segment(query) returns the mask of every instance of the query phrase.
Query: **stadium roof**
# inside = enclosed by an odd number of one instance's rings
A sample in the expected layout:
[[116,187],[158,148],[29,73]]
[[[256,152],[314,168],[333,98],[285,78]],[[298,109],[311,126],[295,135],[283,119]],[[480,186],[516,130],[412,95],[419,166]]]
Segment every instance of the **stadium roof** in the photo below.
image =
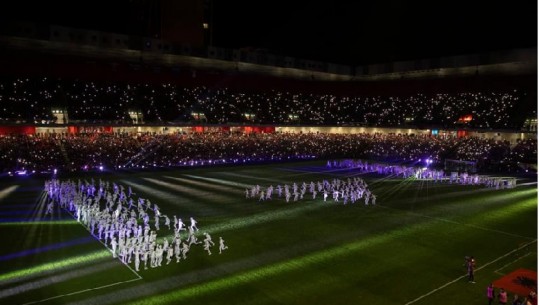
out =
[[249,1],[240,5],[226,1],[215,1],[215,45],[234,48],[250,46],[266,49],[271,53],[344,64],[359,65],[477,53],[523,48],[533,48],[537,46],[537,1],[518,0],[514,1],[412,1],[379,0],[375,1],[310,1],[307,6],[302,2],[290,1],[283,3],[272,1]]
[[[199,0],[211,7],[212,46],[236,49],[247,47],[264,50],[272,54],[350,65],[354,66],[419,59],[482,53],[494,51],[537,47],[537,2],[526,0],[502,1],[406,1],[388,0],[366,1],[311,1],[307,3],[295,1],[229,1]],[[139,14],[155,7],[156,3],[167,1],[133,0],[106,1],[100,0],[53,3],[20,0],[15,2],[3,1],[0,5],[0,19],[39,22],[111,32],[125,32],[141,26],[127,23],[124,17],[137,8]],[[156,18],[149,12],[139,23],[149,22],[146,18]],[[141,33],[124,33],[134,35]]]

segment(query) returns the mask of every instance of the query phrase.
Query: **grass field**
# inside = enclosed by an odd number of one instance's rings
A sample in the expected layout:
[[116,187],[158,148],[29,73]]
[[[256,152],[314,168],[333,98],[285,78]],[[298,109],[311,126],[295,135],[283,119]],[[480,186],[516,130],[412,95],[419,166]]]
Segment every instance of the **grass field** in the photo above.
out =
[[[327,171],[321,162],[307,162],[229,167],[210,167],[151,172],[95,174],[93,178],[113,181],[131,187],[136,194],[158,204],[163,214],[181,216],[187,223],[190,216],[196,217],[200,231],[209,232],[216,243],[221,235],[230,248],[220,255],[214,246],[211,257],[200,247],[192,248],[185,260],[158,268],[135,272],[112,257],[102,244],[91,236],[85,228],[64,212],[57,210],[53,219],[44,217],[43,178],[31,177],[0,181],[0,304],[309,304],[369,304],[404,305],[485,304],[485,292],[487,284],[518,268],[537,270],[537,182],[534,177],[518,179],[519,186],[510,190],[492,190],[477,186],[465,186],[397,179],[363,174],[349,170]],[[244,191],[247,186],[316,181],[351,176],[361,176],[378,197],[376,206],[333,204],[320,199],[286,203],[283,199],[263,202],[245,198]],[[477,261],[476,284],[467,283],[463,266],[464,255],[474,255]]]

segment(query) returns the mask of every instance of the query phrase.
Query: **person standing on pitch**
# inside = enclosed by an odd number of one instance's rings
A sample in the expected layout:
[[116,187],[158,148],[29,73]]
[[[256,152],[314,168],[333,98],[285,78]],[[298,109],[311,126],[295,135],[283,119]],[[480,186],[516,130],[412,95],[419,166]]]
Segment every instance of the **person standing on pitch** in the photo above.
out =
[[184,228],[184,224],[181,218],[178,218],[178,224],[176,230],[177,233],[180,233],[181,230],[187,230]]
[[138,273],[139,270],[140,264],[140,255],[139,250],[137,247],[134,252],[135,258],[135,269]]
[[219,240],[219,254],[221,254],[223,250],[225,250],[229,248],[226,246],[222,237],[220,237]]
[[189,245],[183,242],[182,243],[182,257],[185,261],[187,253],[190,249]]
[[488,305],[492,305],[492,304],[494,297],[494,288],[492,283],[490,283],[487,288],[487,294]]
[[181,243],[180,245],[181,241],[180,243],[179,241],[175,243],[174,247],[174,251],[176,259],[176,262],[179,263],[181,256]]
[[475,283],[474,273],[475,269],[475,260],[473,256],[470,256],[470,257],[467,264],[468,280],[471,283]]
[[165,226],[167,226],[167,227],[170,231],[170,219],[167,215],[163,215],[163,216],[165,219]]
[[199,230],[197,226],[196,227],[197,221],[192,217],[190,217],[190,230],[194,230],[198,231]]
[[211,255],[210,246],[213,246],[214,244],[212,240],[211,241],[211,236],[207,233],[205,233],[203,234],[207,237],[204,240],[204,250],[206,250],[207,251],[209,255]]
[[513,300],[511,304],[514,305],[522,305],[522,303],[520,299],[518,294],[515,294],[513,298]]
[[507,305],[507,292],[503,289],[505,288],[500,288],[498,295],[499,304],[505,305],[506,303]]
[[116,258],[117,256],[117,252],[116,252],[118,244],[115,238],[116,237],[112,237],[111,245],[112,247],[113,258]]
[[189,229],[189,235],[186,241],[187,242],[189,243],[189,247],[193,244],[199,244],[199,243],[196,236],[195,235],[194,231],[190,228]]
[[171,261],[174,253],[174,249],[172,245],[171,245],[166,249],[167,253],[166,251],[167,257],[166,255],[167,261],[166,265],[170,264]]

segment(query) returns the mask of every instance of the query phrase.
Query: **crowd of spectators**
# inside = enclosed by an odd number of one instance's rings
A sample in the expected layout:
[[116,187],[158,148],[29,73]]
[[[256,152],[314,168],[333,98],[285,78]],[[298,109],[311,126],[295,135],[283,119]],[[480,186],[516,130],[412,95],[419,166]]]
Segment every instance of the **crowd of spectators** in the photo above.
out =
[[104,168],[111,170],[130,168],[146,168],[227,163],[245,163],[276,160],[358,158],[391,162],[415,162],[420,159],[433,159],[433,166],[442,166],[445,159],[476,161],[478,169],[489,171],[513,171],[519,163],[528,163],[535,164],[537,160],[537,140],[522,140],[512,148],[509,142],[483,138],[465,138],[365,133],[355,134],[289,133],[257,133],[245,134],[241,133],[219,132],[220,133],[162,134],[140,134],[106,133],[47,135],[22,135],[0,136],[0,169],[4,172],[19,170],[51,171],[55,169],[65,171],[80,171]]
[[171,84],[148,85],[143,84],[101,83],[88,81],[51,78],[1,78],[0,83],[0,121],[35,123],[55,122],[50,109],[66,109],[71,121],[82,123],[132,123],[129,111],[141,112],[145,123],[187,122],[193,119],[192,113],[204,113],[206,123],[223,124],[234,123],[277,124],[342,125],[384,126],[423,125],[434,125],[446,127],[458,126],[460,117],[471,115],[472,120],[467,122],[467,126],[477,128],[519,129],[524,120],[514,112],[518,112],[517,104],[525,100],[525,93],[514,90],[502,92],[480,92],[442,93],[429,95],[419,94],[403,96],[347,96],[294,93],[284,91],[252,92],[238,92],[227,89],[200,87],[189,88]]

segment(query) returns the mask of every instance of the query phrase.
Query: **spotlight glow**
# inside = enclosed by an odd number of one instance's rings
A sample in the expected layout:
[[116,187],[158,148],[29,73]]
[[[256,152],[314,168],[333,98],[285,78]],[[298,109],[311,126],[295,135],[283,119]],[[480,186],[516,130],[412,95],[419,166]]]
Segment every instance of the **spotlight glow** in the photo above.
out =
[[74,225],[78,224],[78,222],[74,220],[55,220],[53,221],[16,221],[4,222],[0,221],[0,226],[26,226],[45,225]]
[[33,267],[14,271],[6,273],[0,275],[0,284],[4,284],[4,282],[15,279],[19,280],[33,276],[37,276],[42,273],[48,271],[53,270],[57,270],[62,268],[71,267],[83,264],[104,258],[111,258],[111,253],[107,250],[100,250],[84,255],[63,259],[53,262],[47,263]]
[[421,224],[399,231],[395,231],[367,239],[363,239],[344,245],[325,250],[318,251],[304,256],[251,270],[235,275],[215,280],[190,287],[185,289],[177,290],[163,294],[151,296],[132,304],[159,304],[172,302],[199,296],[208,293],[214,293],[217,291],[278,275],[282,273],[296,271],[314,264],[333,261],[336,257],[349,255],[364,248],[372,247],[377,245],[410,233],[426,226],[425,224]]

